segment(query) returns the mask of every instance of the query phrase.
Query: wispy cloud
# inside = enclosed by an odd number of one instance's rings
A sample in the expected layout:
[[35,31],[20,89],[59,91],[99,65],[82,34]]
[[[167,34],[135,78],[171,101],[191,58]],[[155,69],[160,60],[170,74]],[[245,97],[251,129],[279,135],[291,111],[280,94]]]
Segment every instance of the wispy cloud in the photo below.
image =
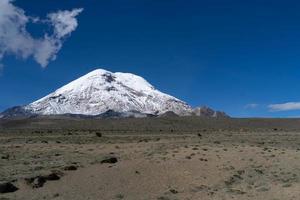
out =
[[272,104],[268,106],[269,110],[273,112],[284,111],[300,110],[300,102],[286,102],[288,103],[276,104]]
[[251,103],[244,106],[246,107],[244,108],[249,109],[254,109],[258,107],[260,105],[255,103]]
[[[84,10],[82,8],[69,11],[60,11],[48,14],[46,19],[42,19],[36,18],[26,15],[24,10],[13,5],[13,0],[0,0],[0,61],[7,55],[14,55],[19,58],[26,59],[30,57],[34,58],[36,62],[40,64],[42,67],[46,67],[49,63],[51,61],[55,60],[57,54],[62,47],[63,41],[77,28],[78,24],[76,17]],[[54,29],[49,33],[45,33],[43,37],[39,38],[35,38],[28,32],[26,28],[28,24],[35,24],[40,23],[47,24]]]

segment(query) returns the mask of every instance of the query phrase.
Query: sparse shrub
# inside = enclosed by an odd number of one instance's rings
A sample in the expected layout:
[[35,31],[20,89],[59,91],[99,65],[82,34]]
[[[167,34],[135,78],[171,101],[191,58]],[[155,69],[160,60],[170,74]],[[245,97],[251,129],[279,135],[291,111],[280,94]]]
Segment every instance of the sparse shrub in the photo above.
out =
[[120,194],[117,194],[116,197],[118,199],[124,199],[124,195]]

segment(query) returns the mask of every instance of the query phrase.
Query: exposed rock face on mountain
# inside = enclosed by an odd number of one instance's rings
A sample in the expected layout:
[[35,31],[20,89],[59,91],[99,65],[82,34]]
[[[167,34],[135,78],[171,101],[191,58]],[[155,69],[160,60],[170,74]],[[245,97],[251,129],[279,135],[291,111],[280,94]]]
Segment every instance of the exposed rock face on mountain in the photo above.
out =
[[192,115],[203,117],[214,118],[225,118],[229,117],[225,112],[217,111],[214,110],[208,107],[204,106],[202,107],[198,107],[193,109]]
[[136,118],[153,117],[157,115],[142,113],[136,111],[122,112],[116,112],[112,110],[110,110],[106,111],[106,112],[96,116],[94,117],[103,118]]
[[223,113],[214,111],[206,107],[193,109],[186,103],[170,95],[163,93],[156,89],[142,77],[129,73],[115,73],[101,69],[97,69],[83,76],[60,88],[54,92],[28,105],[11,108],[3,112],[0,116],[8,118],[21,116],[52,115],[85,116],[104,117],[144,117],[156,115],[160,115],[164,113],[173,112],[175,115],[186,116],[192,115],[208,117],[216,117],[223,116]]

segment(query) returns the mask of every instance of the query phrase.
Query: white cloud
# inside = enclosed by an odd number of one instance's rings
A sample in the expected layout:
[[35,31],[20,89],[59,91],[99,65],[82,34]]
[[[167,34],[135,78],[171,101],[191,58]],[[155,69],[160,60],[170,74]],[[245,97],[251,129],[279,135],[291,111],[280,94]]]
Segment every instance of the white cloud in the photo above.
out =
[[[32,56],[38,64],[39,63],[42,67],[46,67],[50,61],[55,60],[57,54],[61,48],[64,40],[77,28],[78,24],[76,16],[81,13],[84,9],[75,9],[71,11],[59,11],[55,13],[51,13],[47,15],[47,19],[43,20],[26,15],[24,10],[15,6],[12,4],[13,0],[0,0],[0,61],[7,55],[14,55],[19,58],[26,59]],[[45,23],[53,27],[53,33],[50,34],[46,33],[40,38],[35,38],[28,32],[26,28],[29,23]]]
[[287,111],[296,110],[300,110],[300,102],[287,102],[289,103],[277,104],[272,104],[267,107],[271,110],[270,111],[274,112],[281,111]]
[[254,109],[258,107],[259,105],[260,104],[253,103],[245,105],[245,108],[248,109]]
[[54,30],[56,37],[61,38],[67,36],[77,28],[78,24],[78,23],[75,17],[83,11],[83,9],[75,9],[71,11],[59,11],[55,13],[52,13],[48,14],[48,18],[51,20],[53,27],[54,25]]

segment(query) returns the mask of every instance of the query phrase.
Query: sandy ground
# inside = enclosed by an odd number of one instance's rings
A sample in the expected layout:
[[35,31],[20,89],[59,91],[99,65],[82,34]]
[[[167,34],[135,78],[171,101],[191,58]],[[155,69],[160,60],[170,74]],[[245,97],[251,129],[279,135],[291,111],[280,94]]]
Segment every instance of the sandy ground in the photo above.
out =
[[[211,199],[220,200],[235,199],[298,200],[300,195],[300,134],[296,132],[283,132],[274,130],[267,132],[232,132],[228,131],[206,132],[199,133],[179,134],[162,133],[146,135],[140,134],[112,134],[105,134],[101,137],[97,137],[94,133],[68,133],[63,135],[50,132],[41,136],[37,134],[26,135],[14,134],[0,134],[0,182],[10,182],[18,188],[16,192],[0,194],[0,200],[13,199],[68,199],[79,200],[92,199],[111,200],[115,199],[142,200],[206,200]],[[61,178],[57,180],[48,180],[41,186],[36,188],[27,180],[54,172]],[[105,163],[100,164],[102,160],[109,157],[116,157],[119,161],[113,164]],[[77,170],[64,170],[68,166],[76,166]]]

